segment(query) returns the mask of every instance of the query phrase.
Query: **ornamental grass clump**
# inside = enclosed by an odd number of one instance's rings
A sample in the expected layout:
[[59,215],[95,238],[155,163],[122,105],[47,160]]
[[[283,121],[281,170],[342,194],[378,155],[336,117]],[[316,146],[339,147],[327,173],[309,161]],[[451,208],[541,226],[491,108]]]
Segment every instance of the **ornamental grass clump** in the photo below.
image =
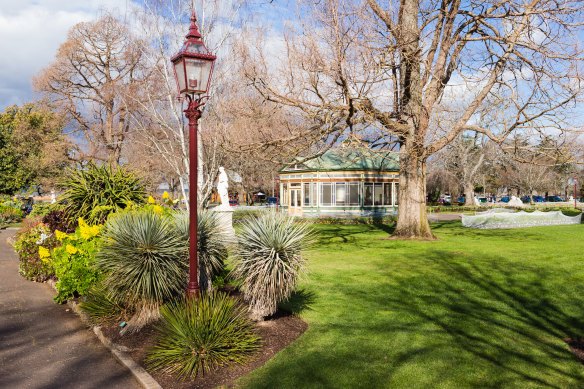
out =
[[295,224],[293,218],[283,214],[274,212],[266,212],[255,218],[251,218],[243,222],[237,236],[238,243],[235,250],[235,260],[232,274],[234,278],[240,280],[245,299],[249,302],[251,317],[255,320],[260,320],[276,312],[278,303],[287,299],[296,288],[298,280],[304,272],[306,259],[302,253],[311,246],[314,241],[314,237],[311,227],[307,224]]
[[192,298],[183,299],[165,305],[161,310],[162,322],[157,328],[159,332],[155,346],[149,352],[146,359],[148,365],[155,370],[160,370],[166,373],[175,373],[183,379],[193,379],[200,374],[204,374],[214,368],[233,363],[245,363],[253,352],[259,348],[259,338],[253,331],[253,323],[247,318],[245,310],[241,307],[235,299],[221,292],[214,292],[210,293],[202,292],[198,299]]
[[[212,211],[199,211],[197,218],[197,240],[199,272],[199,282],[201,289],[211,291],[213,277],[222,273],[225,267],[225,261],[228,256],[228,248],[232,242],[230,238],[223,233],[217,213]],[[175,213],[174,218],[176,226],[185,245],[188,249],[189,235],[189,227],[190,223],[189,213],[185,211],[180,211]]]
[[123,332],[135,331],[159,317],[158,312],[160,305],[183,293],[186,285],[188,266],[188,250],[172,219],[150,209],[135,209],[112,214],[103,228],[102,243],[95,259],[96,267],[105,273],[104,284],[119,294],[136,313],[129,321]]
[[104,324],[114,322],[122,322],[128,320],[133,313],[119,294],[109,288],[102,282],[98,282],[91,287],[84,296],[84,300],[79,308],[88,315],[89,319],[92,324]]

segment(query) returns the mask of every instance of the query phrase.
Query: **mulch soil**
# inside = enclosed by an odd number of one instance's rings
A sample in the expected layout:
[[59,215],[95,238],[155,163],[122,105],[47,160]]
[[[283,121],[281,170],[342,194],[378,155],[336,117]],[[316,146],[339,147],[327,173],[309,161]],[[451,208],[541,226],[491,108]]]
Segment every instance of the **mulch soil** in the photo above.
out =
[[567,343],[571,350],[574,355],[579,359],[582,364],[584,364],[584,339],[580,339],[564,338],[563,340]]
[[[235,380],[262,366],[277,353],[305,332],[309,326],[300,318],[280,309],[274,316],[266,318],[264,322],[256,323],[255,328],[257,334],[261,337],[262,347],[252,358],[249,362],[243,365],[234,365],[221,367],[202,376],[198,376],[194,381],[183,381],[176,376],[148,370],[144,362],[147,350],[154,345],[157,332],[155,329],[156,323],[145,327],[137,333],[119,336],[120,326],[115,324],[101,326],[102,333],[114,343],[129,348],[127,354],[150,373],[155,380],[165,389],[208,388],[214,388],[218,386],[233,387]],[[236,294],[238,298],[242,297]]]

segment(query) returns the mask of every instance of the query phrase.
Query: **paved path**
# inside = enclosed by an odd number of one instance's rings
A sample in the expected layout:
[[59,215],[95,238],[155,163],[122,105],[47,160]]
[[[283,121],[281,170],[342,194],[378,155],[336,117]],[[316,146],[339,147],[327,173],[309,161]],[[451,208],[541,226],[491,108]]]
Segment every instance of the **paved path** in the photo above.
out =
[[108,350],[103,347],[92,332],[84,326],[76,315],[65,305],[58,305],[53,302],[54,291],[47,285],[28,281],[18,275],[18,258],[6,240],[14,235],[15,230],[0,230],[0,389],[51,388],[117,388],[132,389],[141,387],[134,379],[130,372],[117,362]]
[[429,213],[428,216],[429,221],[433,222],[438,221],[444,221],[461,220],[462,216],[461,215],[463,214],[459,213]]

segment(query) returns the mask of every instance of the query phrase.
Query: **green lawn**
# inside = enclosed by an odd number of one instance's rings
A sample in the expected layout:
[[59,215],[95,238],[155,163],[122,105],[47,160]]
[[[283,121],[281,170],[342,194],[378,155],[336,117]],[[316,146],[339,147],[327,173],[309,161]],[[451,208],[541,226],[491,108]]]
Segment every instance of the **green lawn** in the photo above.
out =
[[584,368],[570,352],[562,338],[584,338],[584,225],[541,227],[511,230],[472,230],[463,228],[458,221],[432,224],[440,242],[411,242],[384,240],[392,230],[387,226],[361,225],[319,225],[320,243],[310,257],[310,273],[291,305],[310,326],[304,335],[242,381],[246,388],[533,388],[539,387],[584,388]]

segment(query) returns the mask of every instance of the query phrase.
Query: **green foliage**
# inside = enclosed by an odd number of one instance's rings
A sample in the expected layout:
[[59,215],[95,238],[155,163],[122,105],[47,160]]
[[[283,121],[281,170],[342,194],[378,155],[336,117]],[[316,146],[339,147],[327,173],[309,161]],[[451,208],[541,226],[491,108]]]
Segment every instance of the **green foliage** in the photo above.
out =
[[26,104],[21,107],[15,106],[6,108],[5,113],[0,114],[0,178],[0,193],[13,194],[20,190],[53,178],[58,176],[66,165],[68,147],[62,132],[63,122],[55,113],[34,104]]
[[292,218],[281,213],[271,212],[265,212],[256,218],[252,218],[243,223],[237,235],[238,241],[233,271],[234,278],[240,280],[245,299],[249,301],[253,319],[259,320],[276,312],[278,302],[286,300],[296,288],[297,282],[304,270],[306,260],[302,254],[313,242],[313,236],[309,224],[296,224]]
[[[197,218],[197,240],[199,268],[200,269],[199,278],[200,285],[202,289],[211,289],[211,280],[216,276],[222,273],[225,267],[225,261],[228,256],[228,247],[231,242],[221,230],[220,223],[217,213],[212,211],[199,211]],[[188,248],[189,236],[189,213],[185,211],[180,211],[175,213],[174,217],[177,228],[186,248]]]
[[56,285],[58,293],[53,299],[58,303],[63,303],[68,299],[78,294],[84,294],[95,283],[99,280],[100,275],[99,271],[92,266],[99,242],[100,226],[89,226],[83,220],[79,220],[79,226],[73,234],[67,234],[57,230],[55,234],[58,240],[61,241],[62,245],[54,249],[51,254],[53,267],[58,281]]
[[186,283],[188,264],[187,258],[188,252],[181,237],[171,219],[149,209],[138,209],[121,212],[111,215],[104,227],[102,243],[96,257],[95,263],[98,269],[107,275],[103,282],[131,302],[135,304],[142,302],[158,304],[168,300],[184,292]]
[[40,257],[39,250],[41,247],[50,248],[55,247],[58,243],[54,236],[50,231],[48,227],[42,223],[35,223],[24,228],[17,233],[14,247],[19,256],[19,273],[24,277],[34,281],[42,282],[50,278],[54,275],[54,270],[49,256]]
[[31,217],[43,217],[48,215],[51,211],[51,204],[49,203],[35,203],[32,210],[29,215]]
[[0,205],[0,226],[8,223],[21,221],[23,218],[23,210],[15,208],[11,206]]
[[88,314],[90,319],[93,324],[102,324],[129,320],[132,311],[128,309],[120,295],[106,286],[103,282],[98,282],[88,289],[80,306],[81,310]]
[[194,378],[199,374],[204,374],[214,368],[232,363],[242,363],[248,360],[251,354],[259,348],[259,338],[253,331],[253,324],[246,316],[244,309],[232,298],[223,293],[215,292],[209,294],[202,292],[199,299],[190,298],[170,303],[161,308],[162,322],[158,328],[160,332],[156,344],[149,352],[147,356],[147,362],[151,368],[169,373],[176,373],[184,379]]
[[134,172],[123,167],[113,167],[107,163],[99,167],[92,163],[90,163],[82,169],[69,169],[67,177],[60,184],[66,190],[61,198],[65,205],[65,210],[70,218],[75,219],[81,217],[91,224],[100,224],[105,222],[109,213],[119,208],[124,209],[131,203],[144,204],[146,195],[145,188],[146,184],[143,179]]
[[21,208],[23,204],[21,201],[10,199],[11,200],[2,201],[0,205],[6,207],[11,207],[17,209],[21,209]]

